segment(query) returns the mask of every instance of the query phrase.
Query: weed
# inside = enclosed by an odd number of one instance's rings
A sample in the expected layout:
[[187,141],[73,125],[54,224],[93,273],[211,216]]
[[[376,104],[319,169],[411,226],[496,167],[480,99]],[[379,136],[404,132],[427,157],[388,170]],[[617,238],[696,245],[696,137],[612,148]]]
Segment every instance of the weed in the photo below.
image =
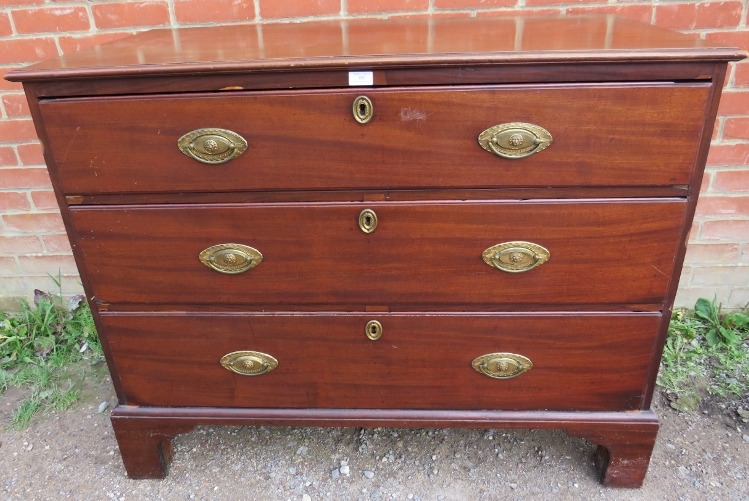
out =
[[26,428],[30,424],[32,417],[42,408],[42,401],[33,395],[22,401],[12,415],[13,426],[18,429]]
[[721,315],[719,306],[705,299],[699,299],[693,312],[680,309],[673,314],[664,348],[662,362],[657,383],[665,389],[673,407],[682,410],[695,410],[700,404],[700,400],[707,395],[725,402],[732,406],[741,406],[749,397],[747,379],[749,372],[749,344],[744,340],[749,332],[749,321],[744,321],[747,316],[744,312]]
[[62,410],[67,408],[79,398],[84,377],[92,373],[97,374],[101,373],[92,366],[103,360],[103,354],[90,311],[82,296],[73,296],[67,300],[63,299],[60,275],[51,278],[59,290],[52,294],[35,289],[33,305],[21,300],[21,311],[17,314],[0,313],[0,394],[11,386],[28,388],[29,394],[18,406],[13,415],[12,422],[14,427],[23,428],[27,426],[35,413],[55,409]]
[[716,305],[715,299],[711,302],[701,297],[696,303],[695,308],[695,315],[704,322],[705,335],[707,342],[711,347],[720,344],[730,345],[738,343],[742,338],[742,333],[746,333],[749,328],[749,316],[741,312],[729,313],[721,318],[720,311],[720,305]]

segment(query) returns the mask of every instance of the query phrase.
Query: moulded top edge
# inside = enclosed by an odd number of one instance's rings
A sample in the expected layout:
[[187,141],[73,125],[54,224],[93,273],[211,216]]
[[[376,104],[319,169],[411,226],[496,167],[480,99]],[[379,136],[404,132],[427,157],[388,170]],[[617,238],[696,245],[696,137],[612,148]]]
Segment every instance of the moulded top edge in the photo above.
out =
[[353,19],[299,23],[253,24],[208,27],[151,30],[10,72],[5,78],[12,81],[24,81],[188,74],[209,74],[252,71],[301,71],[317,69],[336,69],[540,63],[699,61],[727,61],[744,59],[748,53],[735,48],[713,47],[697,37],[614,16],[558,17],[486,18],[434,17],[403,19]]

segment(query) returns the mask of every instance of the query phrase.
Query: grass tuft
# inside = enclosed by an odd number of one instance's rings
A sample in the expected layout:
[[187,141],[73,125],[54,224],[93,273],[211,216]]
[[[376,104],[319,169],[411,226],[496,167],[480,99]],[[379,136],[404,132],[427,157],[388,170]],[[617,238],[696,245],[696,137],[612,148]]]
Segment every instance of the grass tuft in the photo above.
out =
[[13,412],[12,427],[21,428],[28,426],[35,413],[66,409],[80,397],[83,379],[96,371],[86,370],[103,361],[103,353],[90,310],[82,295],[63,299],[59,274],[57,278],[51,277],[58,289],[56,294],[35,290],[33,304],[21,300],[21,312],[16,314],[0,312],[0,395],[10,387],[20,387],[28,390],[28,395]]
[[657,383],[665,390],[673,408],[683,411],[694,411],[707,401],[717,403],[724,408],[741,409],[749,406],[749,343],[747,339],[749,332],[749,323],[742,320],[746,317],[744,312],[722,315],[715,303],[700,298],[695,311],[685,310],[675,311],[671,320]]

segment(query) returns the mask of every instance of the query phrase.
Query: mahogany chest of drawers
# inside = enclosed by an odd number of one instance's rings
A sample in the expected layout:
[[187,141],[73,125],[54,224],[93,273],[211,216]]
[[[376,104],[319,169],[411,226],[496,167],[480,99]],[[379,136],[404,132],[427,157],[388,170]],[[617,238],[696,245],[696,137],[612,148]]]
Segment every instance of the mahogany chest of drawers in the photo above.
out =
[[599,444],[595,459],[606,486],[641,486],[659,425],[650,403],[727,64],[745,55],[734,49],[706,47],[697,39],[618,18],[366,20],[151,31],[10,73],[8,79],[23,82],[80,273],[93,310],[119,400],[111,418],[128,474],[136,479],[165,476],[173,437],[201,424],[560,428]]

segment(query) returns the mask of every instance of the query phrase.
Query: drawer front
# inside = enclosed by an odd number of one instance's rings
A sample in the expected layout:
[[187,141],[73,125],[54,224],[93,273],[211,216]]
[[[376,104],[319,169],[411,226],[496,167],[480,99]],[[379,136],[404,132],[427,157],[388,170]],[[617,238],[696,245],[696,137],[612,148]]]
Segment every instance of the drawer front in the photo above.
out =
[[[547,86],[463,88],[445,90],[361,89],[340,91],[244,93],[228,95],[204,95],[52,100],[39,104],[63,191],[70,194],[177,192],[300,189],[345,189],[507,187],[676,185],[689,183],[699,142],[709,85],[669,85],[651,86]],[[517,122],[530,123],[548,130],[553,142],[546,149],[523,159],[502,158],[480,147],[477,136],[492,126]],[[180,152],[177,140],[191,131],[207,128],[227,129],[243,137],[248,143],[244,153],[220,165],[207,165]],[[374,118],[362,125],[353,118],[352,104],[360,93],[371,98]]]
[[[306,315],[282,314],[103,315],[103,324],[129,405],[308,408],[352,408],[614,410],[628,410],[640,407],[660,314],[565,315],[555,314],[480,314],[468,315],[330,314]],[[477,357],[493,353],[510,353],[528,358],[533,367],[512,379],[494,379],[476,371],[471,364]],[[256,376],[241,375],[221,367],[222,356],[239,351],[259,352],[276,358],[277,368]],[[365,324],[374,318],[382,324],[382,338],[372,342],[365,334]]]
[[[563,304],[662,303],[667,290],[687,204],[683,200],[442,202],[428,203],[254,204],[195,206],[148,206],[73,208],[71,213],[94,294],[101,300],[110,303],[313,305],[378,305],[479,304],[494,307],[501,304]],[[492,246],[513,241],[528,242],[544,247],[550,254],[548,261],[529,271],[518,273],[500,271],[486,263],[481,255]],[[207,248],[226,243],[246,245],[262,254],[262,262],[242,274],[224,274],[204,265],[198,257]],[[372,210],[378,221],[375,231],[366,234],[359,226],[359,216],[364,208]]]

